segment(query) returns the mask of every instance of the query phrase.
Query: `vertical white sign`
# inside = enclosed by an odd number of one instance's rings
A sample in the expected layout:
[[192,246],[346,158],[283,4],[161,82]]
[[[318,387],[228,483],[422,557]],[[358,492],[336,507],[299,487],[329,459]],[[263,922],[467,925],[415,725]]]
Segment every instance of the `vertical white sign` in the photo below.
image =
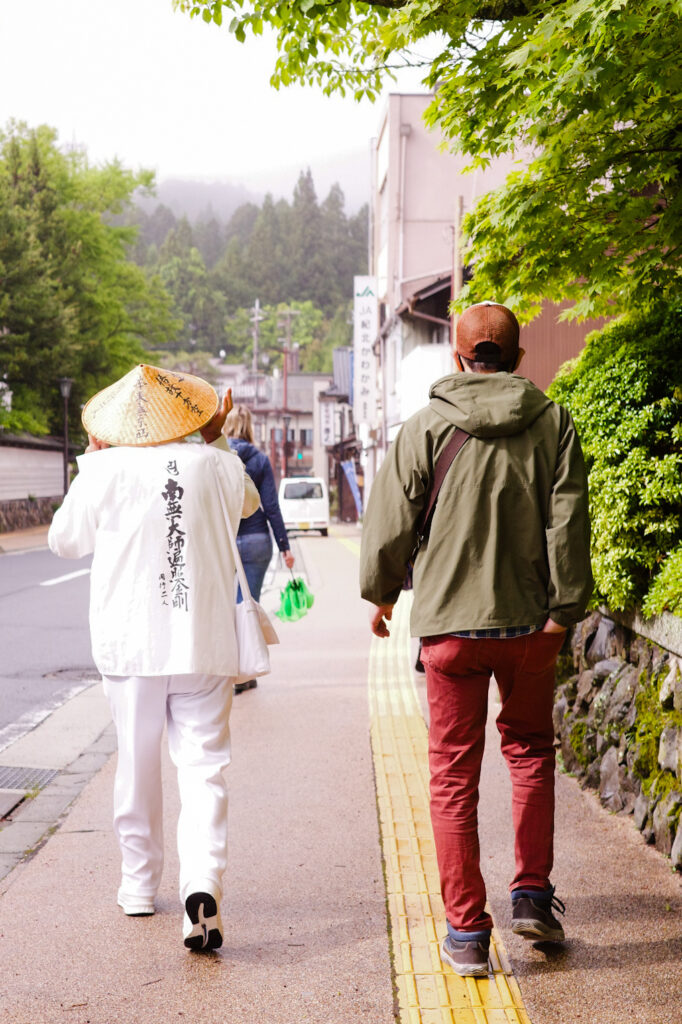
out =
[[354,281],[354,311],[353,352],[354,363],[353,386],[353,414],[356,425],[363,423],[374,425],[376,419],[377,391],[376,361],[372,348],[378,334],[378,307],[376,278],[371,276],[355,276]]
[[322,446],[327,447],[331,447],[335,443],[334,430],[334,411],[336,402],[327,400],[319,400],[320,424],[320,437]]

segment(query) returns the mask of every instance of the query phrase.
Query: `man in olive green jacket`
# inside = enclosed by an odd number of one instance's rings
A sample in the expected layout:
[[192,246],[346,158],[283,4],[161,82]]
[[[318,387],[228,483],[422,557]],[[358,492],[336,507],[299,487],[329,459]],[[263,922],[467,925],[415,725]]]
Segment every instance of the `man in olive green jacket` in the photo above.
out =
[[461,975],[486,974],[492,920],[485,910],[486,892],[481,874],[477,826],[478,790],[490,678],[494,673],[503,705],[496,722],[511,775],[516,868],[511,886],[513,931],[535,940],[561,941],[565,933],[551,911],[564,909],[549,881],[553,858],[554,802],[554,756],[552,716],[555,663],[567,629],[583,616],[591,591],[587,482],[581,448],[571,417],[526,379],[513,373],[521,359],[518,322],[505,306],[485,302],[468,308],[457,322],[455,361],[460,371],[433,384],[429,404],[404,423],[374,481],[363,524],[361,567],[361,595],[373,604],[371,628],[378,637],[387,636],[393,605],[399,596],[438,459],[457,427],[471,435],[448,470],[425,538],[414,563],[411,634],[421,637],[430,713],[431,814],[448,925],[440,955]]

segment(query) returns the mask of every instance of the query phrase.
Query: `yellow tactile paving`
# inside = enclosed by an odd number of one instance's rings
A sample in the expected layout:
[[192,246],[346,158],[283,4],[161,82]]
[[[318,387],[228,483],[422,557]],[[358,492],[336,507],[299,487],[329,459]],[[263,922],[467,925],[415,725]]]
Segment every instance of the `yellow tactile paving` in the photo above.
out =
[[360,542],[352,539],[341,536],[335,532],[333,526],[329,531],[330,536],[331,536],[340,543],[351,551],[354,555],[359,556],[360,552]]
[[[440,962],[439,942],[446,930],[429,810],[428,795],[427,731],[412,677],[410,652],[409,615],[413,595],[404,592],[395,608],[389,640],[373,638],[370,651],[369,680],[371,735],[386,878],[387,897],[400,1024],[531,1024],[499,936],[493,929],[490,955],[492,970],[487,978],[461,978]],[[360,547],[353,541],[336,538],[357,555]]]

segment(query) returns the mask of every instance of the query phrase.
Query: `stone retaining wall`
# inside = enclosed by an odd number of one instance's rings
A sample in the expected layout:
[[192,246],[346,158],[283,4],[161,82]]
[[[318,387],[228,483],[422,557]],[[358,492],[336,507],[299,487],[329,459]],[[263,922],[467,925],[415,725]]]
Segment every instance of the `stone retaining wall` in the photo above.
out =
[[564,768],[578,778],[581,785],[597,790],[603,806],[614,813],[631,814],[645,840],[670,857],[676,869],[682,868],[682,662],[675,640],[670,649],[640,635],[603,611],[594,612],[574,629],[569,650],[560,657],[554,716],[555,731]]
[[51,522],[55,509],[62,503],[63,497],[60,495],[55,497],[32,497],[0,502],[0,533],[47,524]]

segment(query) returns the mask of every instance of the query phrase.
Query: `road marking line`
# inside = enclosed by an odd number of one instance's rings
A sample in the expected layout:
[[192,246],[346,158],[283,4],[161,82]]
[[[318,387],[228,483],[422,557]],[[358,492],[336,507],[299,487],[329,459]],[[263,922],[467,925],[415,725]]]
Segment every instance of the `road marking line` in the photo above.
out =
[[413,595],[405,591],[395,606],[388,639],[372,638],[369,666],[370,725],[391,931],[392,956],[398,994],[400,1024],[531,1024],[499,934],[493,929],[490,950],[491,973],[486,978],[462,978],[440,962],[439,942],[447,931],[429,812],[429,780],[427,731],[411,671],[409,617]]
[[79,577],[86,575],[90,573],[90,568],[80,570],[55,578],[40,582],[40,586],[50,586],[64,582]]

